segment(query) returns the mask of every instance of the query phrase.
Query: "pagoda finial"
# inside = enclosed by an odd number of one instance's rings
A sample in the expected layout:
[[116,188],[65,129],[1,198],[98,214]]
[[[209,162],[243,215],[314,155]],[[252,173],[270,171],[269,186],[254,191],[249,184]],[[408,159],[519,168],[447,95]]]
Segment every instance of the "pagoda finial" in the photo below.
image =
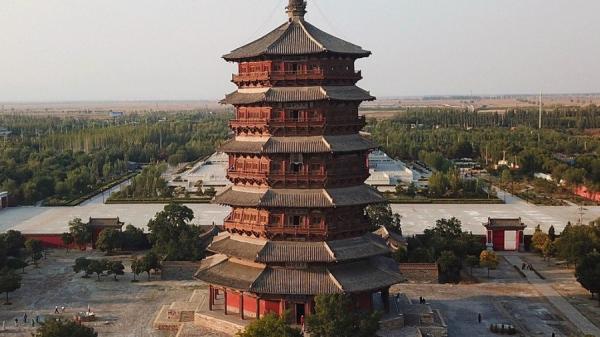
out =
[[287,12],[289,16],[290,20],[298,19],[302,20],[307,11],[306,12],[307,2],[304,0],[289,0],[289,4],[286,8]]

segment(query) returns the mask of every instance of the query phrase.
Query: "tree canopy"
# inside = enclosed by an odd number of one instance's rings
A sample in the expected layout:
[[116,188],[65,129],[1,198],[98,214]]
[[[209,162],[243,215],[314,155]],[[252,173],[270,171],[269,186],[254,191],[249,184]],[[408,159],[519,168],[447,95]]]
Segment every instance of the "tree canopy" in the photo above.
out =
[[303,337],[302,333],[297,329],[290,327],[286,322],[284,318],[270,312],[259,319],[252,322],[246,327],[245,331],[236,334],[237,337]]
[[98,335],[93,329],[84,325],[78,324],[70,320],[60,320],[50,319],[43,323],[37,331],[35,337],[65,337],[67,336],[72,337],[97,337]]
[[343,294],[333,294],[329,295],[320,295],[315,297],[315,313],[309,316],[307,320],[307,328],[312,337],[373,337],[379,329],[379,323],[380,313],[370,313],[360,312],[352,309],[353,307],[348,296]]

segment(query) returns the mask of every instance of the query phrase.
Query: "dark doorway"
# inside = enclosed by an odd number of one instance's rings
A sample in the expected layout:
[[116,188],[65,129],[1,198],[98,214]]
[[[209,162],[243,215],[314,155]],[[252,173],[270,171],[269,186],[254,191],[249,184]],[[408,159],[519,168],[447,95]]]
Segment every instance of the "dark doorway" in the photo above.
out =
[[305,315],[305,304],[301,303],[297,303],[296,306],[296,324],[301,324],[302,322],[302,317],[306,318]]

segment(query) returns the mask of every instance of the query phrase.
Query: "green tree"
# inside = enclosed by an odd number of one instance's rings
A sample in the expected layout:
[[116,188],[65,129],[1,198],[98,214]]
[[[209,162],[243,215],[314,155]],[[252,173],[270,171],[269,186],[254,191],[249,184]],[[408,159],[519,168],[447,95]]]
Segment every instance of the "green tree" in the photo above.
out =
[[429,179],[429,192],[431,196],[438,198],[445,196],[448,191],[449,187],[449,182],[447,176],[443,172],[439,171],[433,173]]
[[72,337],[97,337],[98,335],[93,329],[84,325],[79,324],[69,320],[56,320],[52,319],[44,322],[41,326],[36,333],[35,337],[63,337],[67,336]]
[[62,233],[61,235],[61,239],[65,248],[66,248],[67,254],[69,251],[70,246],[74,243],[74,238],[72,234],[70,233]]
[[160,270],[161,266],[158,255],[152,252],[150,252],[143,256],[139,263],[141,264],[139,267],[142,271],[146,272],[148,276],[148,280],[150,280],[150,275],[152,271]]
[[41,241],[37,240],[28,240],[25,242],[25,246],[28,254],[31,258],[35,266],[38,267],[38,261],[43,257],[42,253],[43,249]]
[[532,237],[531,245],[534,250],[541,253],[543,249],[544,243],[548,240],[549,236],[548,234],[544,233],[541,229],[540,225],[537,225],[535,229],[534,233]]
[[91,260],[90,260],[85,257],[80,257],[75,260],[75,264],[73,266],[73,271],[77,274],[83,271],[87,273],[82,277],[86,278],[88,274],[87,272],[88,268],[91,262]]
[[5,304],[10,306],[9,297],[9,293],[13,292],[21,287],[21,280],[22,280],[21,276],[17,274],[12,270],[8,268],[3,268],[5,269],[0,270],[0,293],[6,293],[6,299]]
[[128,250],[144,250],[150,248],[150,244],[147,238],[142,229],[140,229],[129,224],[121,234],[122,240],[122,248]]
[[456,283],[460,282],[460,271],[462,267],[461,263],[458,257],[451,251],[443,251],[437,261],[436,260],[437,264],[439,273],[439,283]]
[[471,276],[473,275],[472,270],[473,272],[473,268],[478,266],[480,261],[478,257],[473,255],[469,255],[465,258],[464,262],[467,267],[469,267]]
[[10,230],[5,233],[0,234],[0,240],[4,242],[7,256],[11,256],[16,257],[20,256],[21,250],[24,246],[26,240],[24,236],[18,231]]
[[122,275],[124,275],[124,272],[125,268],[122,262],[123,261],[110,261],[108,262],[107,263],[107,270],[109,275],[113,275],[114,277],[114,281],[118,281],[117,276]]
[[379,323],[380,315],[378,312],[372,313],[366,313],[353,310],[352,304],[348,296],[343,294],[333,294],[329,295],[319,295],[315,297],[315,313],[307,318],[307,331],[314,337],[373,337],[379,329]]
[[102,260],[91,260],[86,269],[86,274],[90,275],[95,273],[97,276],[99,282],[100,278],[100,277],[104,272],[107,268],[106,267],[106,262]]
[[111,228],[106,228],[101,231],[96,242],[96,248],[97,248],[109,255],[115,250],[121,248],[122,242],[121,231]]
[[297,329],[291,327],[285,322],[284,318],[272,313],[270,313],[250,323],[243,332],[236,334],[237,337],[301,337],[302,333]]
[[513,180],[512,174],[508,168],[506,168],[502,171],[501,176],[501,182],[506,185],[511,183]]
[[556,246],[554,242],[548,237],[545,242],[542,248],[542,253],[545,259],[548,260],[556,255]]
[[550,241],[554,242],[556,240],[556,236],[555,227],[552,225],[551,225],[548,231],[548,236],[550,240]]
[[133,281],[131,282],[137,282],[136,277],[138,275],[145,271],[145,268],[144,261],[134,256],[131,260],[131,268],[133,275]]
[[9,268],[13,270],[21,269],[23,274],[24,272],[25,274],[25,268],[30,265],[29,264],[23,260],[19,258],[16,258],[12,257],[6,260],[6,266]]
[[74,241],[80,248],[85,246],[90,243],[92,238],[92,234],[91,230],[87,224],[82,222],[81,218],[75,218],[69,222],[69,232],[73,237]]
[[149,221],[148,226],[150,233],[149,237],[153,247],[153,251],[157,254],[165,257],[166,260],[186,261],[196,261],[202,259],[205,255],[205,247],[202,241],[197,238],[204,232],[197,226],[188,223],[194,218],[192,210],[185,206],[173,203],[166,206],[163,211],[157,213],[155,217]]
[[593,295],[594,293],[599,294],[597,297],[600,301],[600,253],[594,251],[594,252],[587,254],[580,262],[576,269],[575,275],[579,283]]
[[496,269],[499,264],[499,261],[497,256],[494,252],[486,250],[483,250],[480,255],[480,266],[484,268],[487,268],[487,273],[488,279],[490,276],[490,270],[492,269]]
[[581,259],[590,253],[595,249],[599,249],[599,238],[594,228],[586,225],[567,225],[560,236],[555,242],[557,255],[568,262],[568,263],[577,265],[580,259]]

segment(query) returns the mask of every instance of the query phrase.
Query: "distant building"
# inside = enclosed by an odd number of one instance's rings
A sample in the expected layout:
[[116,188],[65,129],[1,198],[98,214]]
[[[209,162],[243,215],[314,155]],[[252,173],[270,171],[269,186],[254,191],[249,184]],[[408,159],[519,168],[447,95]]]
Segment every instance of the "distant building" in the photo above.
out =
[[522,222],[521,218],[488,218],[488,222],[483,224],[486,229],[486,245],[488,249],[495,251],[524,251],[524,230],[527,226]]
[[91,218],[90,216],[88,223],[89,228],[92,232],[92,237],[91,242],[92,248],[95,248],[95,244],[98,238],[100,233],[105,229],[113,229],[121,231],[124,224],[124,222],[121,222],[118,217],[114,218]]
[[116,111],[111,111],[109,114],[110,117],[113,118],[119,118],[124,116],[124,112]]
[[196,164],[189,170],[181,174],[173,180],[169,182],[169,186],[178,187],[184,187],[187,191],[198,192],[198,182],[202,181],[202,190],[213,187],[218,193],[231,185],[231,183],[227,178],[227,171],[229,163],[229,158],[224,152],[216,152],[207,159]]
[[567,154],[560,153],[556,153],[552,156],[556,159],[569,165],[574,165],[575,163],[575,157],[566,155]]
[[0,127],[0,137],[7,137],[11,135],[12,133],[11,131],[4,127]]
[[539,173],[534,173],[534,178],[542,179],[547,181],[552,182],[554,181],[553,177],[549,174],[543,173],[537,172]]
[[8,192],[0,192],[0,210],[4,209],[8,207]]
[[408,185],[412,183],[418,186],[423,186],[427,184],[427,180],[431,175],[431,171],[422,166],[418,165],[409,166],[401,161],[392,159],[383,151],[377,150],[370,153],[368,159],[370,176],[366,181],[366,183],[382,191],[393,191],[397,185],[402,184]]

